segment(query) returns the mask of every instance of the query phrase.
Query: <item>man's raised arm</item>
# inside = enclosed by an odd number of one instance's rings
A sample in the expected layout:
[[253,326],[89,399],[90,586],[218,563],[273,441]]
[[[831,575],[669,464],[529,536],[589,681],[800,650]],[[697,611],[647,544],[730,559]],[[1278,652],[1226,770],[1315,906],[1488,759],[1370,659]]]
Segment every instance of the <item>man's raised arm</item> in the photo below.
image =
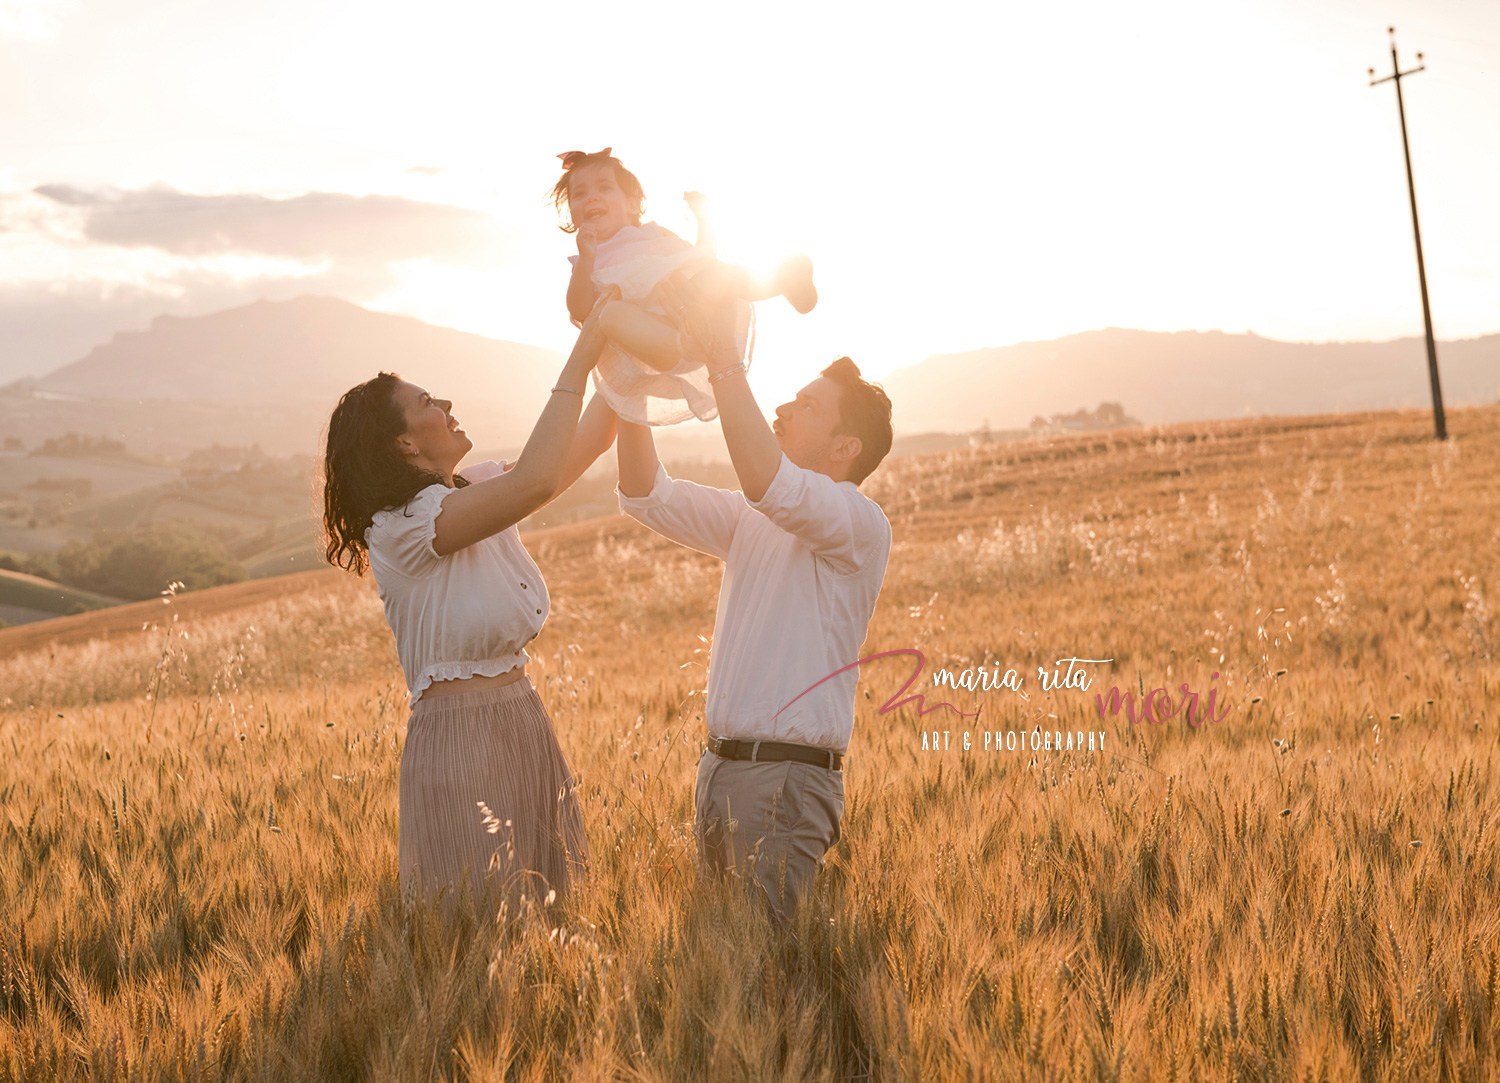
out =
[[650,427],[619,421],[618,445],[620,510],[665,537],[707,554],[726,560],[740,516],[749,510],[741,494],[670,478],[660,464]]
[[748,384],[745,365],[739,358],[734,326],[735,312],[732,303],[708,309],[694,293],[691,284],[670,280],[660,287],[665,302],[678,310],[687,342],[701,349],[708,368],[731,461],[745,497],[753,503],[762,499],[781,465],[782,451]]
[[618,446],[617,450],[620,494],[630,498],[642,498],[649,495],[655,483],[660,464],[654,445],[654,438],[649,427],[621,421],[618,427]]
[[726,374],[710,377],[714,382],[722,429],[734,468],[746,498],[753,503],[761,500],[775,477],[782,460],[782,453],[775,437],[749,387],[744,366],[740,364],[728,369]]

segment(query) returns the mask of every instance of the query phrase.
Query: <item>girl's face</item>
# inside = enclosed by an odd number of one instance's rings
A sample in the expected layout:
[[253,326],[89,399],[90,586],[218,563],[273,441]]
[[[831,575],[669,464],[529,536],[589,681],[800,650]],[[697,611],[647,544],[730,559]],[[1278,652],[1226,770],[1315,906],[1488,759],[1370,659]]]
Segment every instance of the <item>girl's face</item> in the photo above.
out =
[[618,185],[614,168],[608,164],[595,164],[576,169],[570,174],[568,204],[571,221],[578,227],[593,226],[599,241],[608,240],[627,224],[632,224],[635,217],[625,194]]

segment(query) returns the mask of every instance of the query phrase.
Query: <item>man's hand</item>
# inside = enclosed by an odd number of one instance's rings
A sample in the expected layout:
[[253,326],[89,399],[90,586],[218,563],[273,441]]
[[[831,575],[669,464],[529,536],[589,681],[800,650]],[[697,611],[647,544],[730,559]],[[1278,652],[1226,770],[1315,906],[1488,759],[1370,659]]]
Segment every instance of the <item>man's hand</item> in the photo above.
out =
[[710,299],[696,283],[680,273],[662,285],[664,308],[675,317],[685,358],[705,363],[712,378],[713,390],[727,447],[744,496],[754,503],[763,497],[780,468],[782,453],[775,436],[755,400],[745,376],[736,335],[737,300],[727,294]]
[[674,317],[679,329],[679,339],[686,359],[704,364],[712,376],[741,366],[737,336],[737,301],[732,297],[724,296],[714,300],[708,299],[689,276],[680,272],[658,285],[658,293],[665,310]]

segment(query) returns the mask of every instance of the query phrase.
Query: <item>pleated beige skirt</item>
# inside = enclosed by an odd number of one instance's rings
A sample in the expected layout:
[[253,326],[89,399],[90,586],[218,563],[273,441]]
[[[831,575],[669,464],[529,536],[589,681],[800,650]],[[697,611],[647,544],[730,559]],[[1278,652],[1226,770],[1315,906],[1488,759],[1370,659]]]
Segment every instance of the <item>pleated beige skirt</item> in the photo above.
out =
[[411,715],[401,761],[399,784],[399,869],[404,888],[432,899],[442,893],[455,901],[466,883],[476,893],[498,890],[514,901],[522,893],[540,900],[552,889],[560,895],[587,870],[588,848],[573,777],[545,709],[528,677],[503,686],[419,700]]

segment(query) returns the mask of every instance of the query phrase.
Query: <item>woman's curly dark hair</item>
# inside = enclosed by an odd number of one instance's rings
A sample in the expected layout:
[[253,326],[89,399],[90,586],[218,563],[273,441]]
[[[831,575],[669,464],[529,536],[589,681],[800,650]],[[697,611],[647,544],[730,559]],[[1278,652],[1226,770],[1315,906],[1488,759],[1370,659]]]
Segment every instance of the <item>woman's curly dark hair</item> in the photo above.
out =
[[[406,504],[425,487],[445,479],[407,462],[395,442],[407,429],[405,417],[392,398],[401,376],[383,371],[374,378],[345,392],[330,417],[323,464],[323,486],[325,558],[329,563],[362,576],[369,563],[365,535],[377,512]],[[455,477],[455,487],[467,485],[466,479]]]

